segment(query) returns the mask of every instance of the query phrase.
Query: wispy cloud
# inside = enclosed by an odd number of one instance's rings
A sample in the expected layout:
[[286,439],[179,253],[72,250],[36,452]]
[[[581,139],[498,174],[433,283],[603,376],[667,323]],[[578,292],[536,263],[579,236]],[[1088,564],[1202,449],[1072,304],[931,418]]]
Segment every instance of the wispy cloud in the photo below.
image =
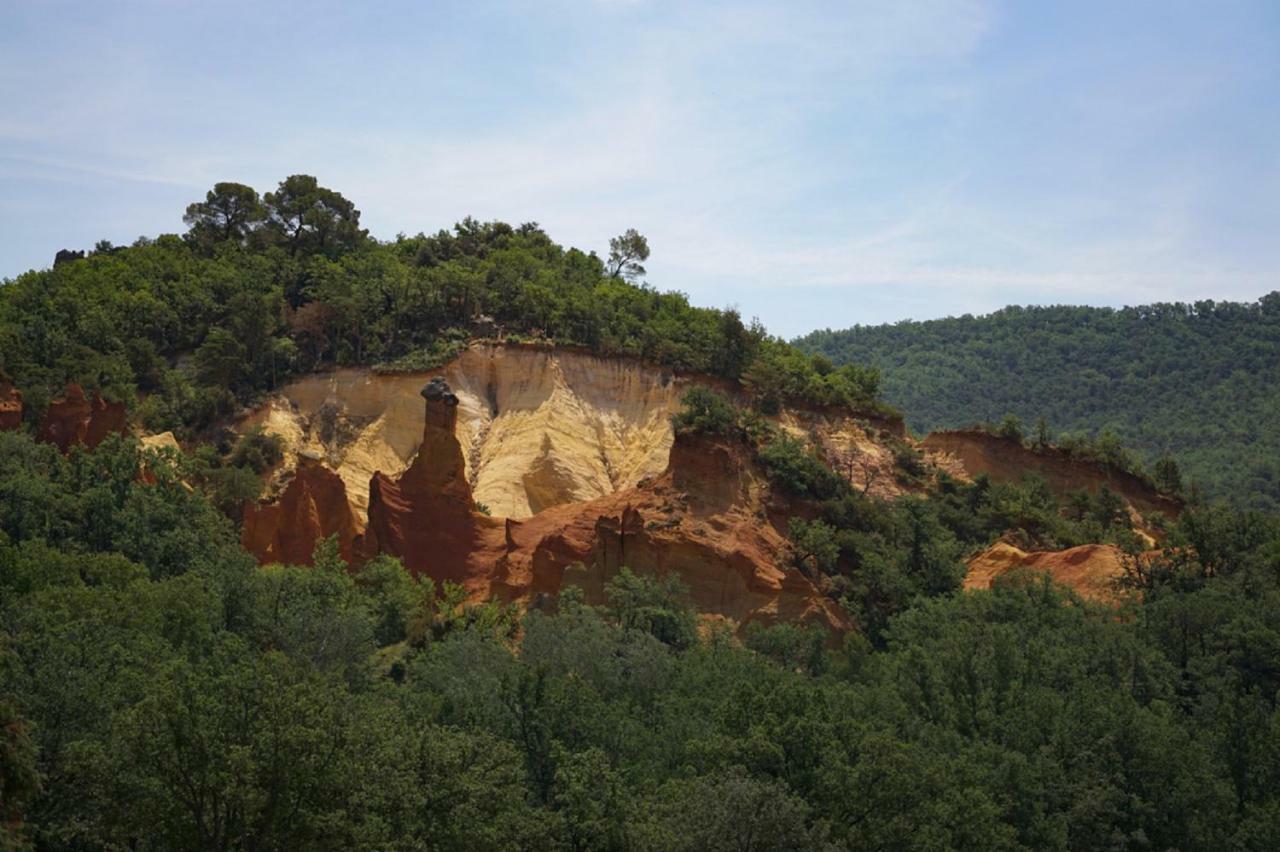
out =
[[[1263,103],[1280,80],[1254,4],[1239,4],[1209,20],[1192,10],[1140,16],[1099,1],[1064,12],[990,0],[676,3],[670,0],[511,0],[487,3],[387,4],[360,14],[335,3],[304,19],[270,7],[147,4],[109,11],[82,3],[56,12],[21,6],[0,45],[0,127],[0,180],[13,189],[0,212],[0,273],[46,263],[58,246],[179,227],[182,206],[213,181],[236,178],[266,188],[290,172],[309,171],[355,200],[376,235],[436,229],[466,215],[540,221],[558,240],[602,249],[611,235],[634,225],[651,238],[653,283],[684,290],[702,304],[736,303],[787,335],[812,327],[992,307],[991,301],[1093,301],[1259,294],[1280,268],[1280,250],[1263,237],[1280,223],[1276,197],[1259,189],[1280,179],[1275,146],[1240,144],[1277,131],[1280,121]],[[1251,205],[1233,213],[1232,196]]]

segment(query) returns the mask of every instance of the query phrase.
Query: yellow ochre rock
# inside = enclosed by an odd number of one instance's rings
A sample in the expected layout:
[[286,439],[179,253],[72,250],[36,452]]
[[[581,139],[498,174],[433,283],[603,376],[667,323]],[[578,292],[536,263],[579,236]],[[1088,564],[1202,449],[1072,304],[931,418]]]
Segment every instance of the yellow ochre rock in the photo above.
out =
[[673,439],[670,420],[689,382],[639,363],[572,352],[484,344],[473,346],[443,368],[427,372],[381,375],[357,368],[309,376],[290,384],[237,424],[241,431],[256,427],[283,438],[284,456],[275,487],[282,490],[304,450],[317,454],[342,478],[360,525],[367,520],[370,481],[375,470],[394,478],[409,468],[423,436],[424,411],[419,391],[428,378],[442,375],[459,399],[456,429],[474,499],[497,517],[525,518],[552,506],[585,501],[626,489],[665,470]]

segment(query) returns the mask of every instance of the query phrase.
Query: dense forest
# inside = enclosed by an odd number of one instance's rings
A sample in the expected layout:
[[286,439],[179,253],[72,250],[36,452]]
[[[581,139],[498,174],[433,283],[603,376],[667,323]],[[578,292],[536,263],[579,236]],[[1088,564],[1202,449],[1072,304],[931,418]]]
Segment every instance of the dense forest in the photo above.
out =
[[766,405],[800,399],[823,405],[875,406],[876,372],[812,359],[742,320],[735,311],[692,307],[683,294],[659,291],[639,281],[650,248],[642,235],[630,231],[612,240],[608,259],[556,244],[534,223],[513,226],[465,219],[452,229],[379,243],[362,230],[354,203],[306,175],[293,175],[263,195],[242,184],[220,183],[186,210],[187,233],[140,239],[127,248],[100,243],[90,253],[61,251],[53,268],[25,273],[0,285],[0,378],[21,388],[32,421],[70,380],[109,399],[136,405],[144,427],[192,436],[291,376],[337,365],[370,365],[383,370],[423,369],[444,362],[473,336],[490,335],[584,346],[598,353],[633,356],[675,369],[744,381]]
[[[1280,840],[1280,518],[1196,500],[1168,528],[1164,551],[1128,563],[1124,610],[1098,608],[1034,575],[1011,575],[989,592],[961,592],[966,556],[1000,539],[1047,550],[1103,540],[1137,551],[1125,506],[1112,492],[1055,494],[1040,480],[1004,483],[927,476],[913,447],[897,442],[897,475],[917,492],[890,502],[869,497],[761,415],[795,400],[880,412],[877,370],[803,354],[729,312],[701,308],[638,282],[649,246],[633,231],[614,239],[607,259],[556,245],[537,227],[463,221],[450,231],[380,243],[361,232],[353,205],[302,175],[266,194],[224,183],[188,209],[188,233],[75,255],[0,285],[0,377],[23,388],[32,420],[68,380],[127,403],[146,426],[179,430],[189,450],[145,449],[129,434],[63,453],[23,429],[0,432],[0,849],[435,850],[1276,849]],[[317,545],[313,567],[257,564],[240,546],[234,518],[278,447],[258,433],[223,442],[215,424],[290,376],[348,363],[395,371],[437,363],[475,334],[575,344],[740,382],[748,392],[733,399],[703,387],[689,392],[672,425],[690,439],[716,441],[751,459],[789,514],[789,571],[805,572],[858,626],[845,637],[786,623],[736,634],[694,614],[678,581],[620,571],[596,607],[574,588],[521,610],[412,575],[386,555],[348,567],[334,538]]]
[[[957,594],[964,538],[984,539],[1038,502],[1032,493],[953,484],[934,498],[887,505],[846,490],[787,445],[767,451],[778,484],[812,496],[824,517],[812,550],[817,560],[856,558],[846,593],[864,627],[833,648],[824,634],[785,624],[748,633],[744,640],[699,628],[678,584],[623,572],[609,583],[605,607],[587,607],[573,589],[522,616],[499,604],[468,605],[459,589],[415,579],[385,556],[348,571],[331,540],[318,546],[314,568],[258,566],[239,548],[231,523],[183,480],[181,462],[121,438],[65,456],[19,432],[0,433],[0,839],[5,849],[599,849],[722,850],[861,849],[1276,848],[1280,832],[1280,522],[1216,509],[1192,509],[1170,530],[1172,549],[1131,579],[1143,597],[1120,619],[1033,578],[1007,582],[990,592]],[[684,428],[724,428],[705,408],[688,414]]]
[[794,342],[805,351],[823,354],[837,363],[855,363],[880,369],[884,399],[905,410],[911,428],[922,431],[996,421],[1011,413],[1029,426],[1044,418],[1053,436],[1114,434],[1151,466],[1162,456],[1173,456],[1190,479],[1207,492],[1242,506],[1276,509],[1280,500],[1280,292],[1273,292],[1254,303],[1198,302],[1191,304],[1161,304],[1117,310],[1085,307],[1011,307],[986,316],[818,331]]

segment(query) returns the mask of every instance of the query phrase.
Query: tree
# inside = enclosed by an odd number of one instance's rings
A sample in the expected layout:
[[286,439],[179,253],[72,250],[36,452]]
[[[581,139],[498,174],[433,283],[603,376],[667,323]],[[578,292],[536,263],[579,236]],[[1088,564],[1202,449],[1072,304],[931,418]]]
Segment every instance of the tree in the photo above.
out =
[[802,569],[811,564],[821,573],[830,573],[836,566],[839,555],[839,549],[834,528],[820,520],[807,521],[802,518],[794,517],[789,520],[789,536],[792,546],[792,557],[796,567]]
[[1050,445],[1051,439],[1050,431],[1045,418],[1041,417],[1037,420],[1036,429],[1036,444],[1037,448],[1044,449]]
[[1154,467],[1154,475],[1155,481],[1160,490],[1169,494],[1180,494],[1182,490],[1182,479],[1179,466],[1173,458],[1165,456],[1158,460]]
[[738,412],[728,398],[722,394],[704,386],[698,385],[686,392],[681,401],[682,405],[681,411],[672,417],[673,426],[678,430],[713,436],[729,437],[738,426]]
[[269,212],[268,225],[279,240],[287,246],[291,255],[304,254],[316,252],[337,254],[354,249],[368,233],[359,228],[359,210],[339,192],[320,186],[314,176],[300,174],[290,176],[280,183],[277,190],[266,194],[265,199]]
[[1023,441],[1023,434],[1021,420],[1015,415],[1011,414],[1007,414],[998,429],[998,434],[1003,438],[1020,443]]
[[613,277],[619,277],[632,281],[646,273],[642,263],[648,259],[650,251],[647,239],[631,227],[623,235],[611,239],[609,258],[606,268],[608,274]]
[[[24,721],[8,703],[8,699],[0,699],[0,849],[24,849],[22,835],[24,811],[35,799],[40,790],[39,776],[36,769],[35,748]],[[0,657],[0,666],[5,661]]]
[[697,621],[687,602],[687,589],[674,573],[661,579],[638,576],[624,566],[618,575],[609,581],[605,588],[609,608],[622,628],[639,630],[652,635],[664,643],[678,650],[692,646],[697,640]]
[[203,383],[232,388],[243,378],[248,367],[246,347],[229,331],[218,327],[211,330],[205,340],[195,352],[194,357],[198,375]]
[[256,190],[246,185],[232,182],[218,182],[206,195],[205,201],[192,203],[187,207],[183,220],[189,227],[187,239],[207,250],[217,243],[230,241],[243,242],[252,229],[264,221],[266,211]]

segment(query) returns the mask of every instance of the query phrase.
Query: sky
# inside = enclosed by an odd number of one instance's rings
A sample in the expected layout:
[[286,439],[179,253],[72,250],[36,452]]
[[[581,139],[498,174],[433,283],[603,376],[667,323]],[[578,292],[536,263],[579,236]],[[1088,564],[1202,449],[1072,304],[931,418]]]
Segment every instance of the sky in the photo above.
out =
[[268,191],[290,173],[311,173],[355,202],[370,233],[381,239],[448,227],[464,217],[540,223],[557,242],[606,254],[609,238],[633,226],[650,239],[649,283],[685,292],[695,304],[736,308],[787,338],[810,330],[991,311],[1007,304],[1123,304],[1210,299],[1251,300],[1280,286],[1280,2],[889,0],[830,2],[734,0],[523,0],[452,2],[0,1],[0,279],[50,265],[55,251],[182,231],[181,212],[217,181],[232,179]]

